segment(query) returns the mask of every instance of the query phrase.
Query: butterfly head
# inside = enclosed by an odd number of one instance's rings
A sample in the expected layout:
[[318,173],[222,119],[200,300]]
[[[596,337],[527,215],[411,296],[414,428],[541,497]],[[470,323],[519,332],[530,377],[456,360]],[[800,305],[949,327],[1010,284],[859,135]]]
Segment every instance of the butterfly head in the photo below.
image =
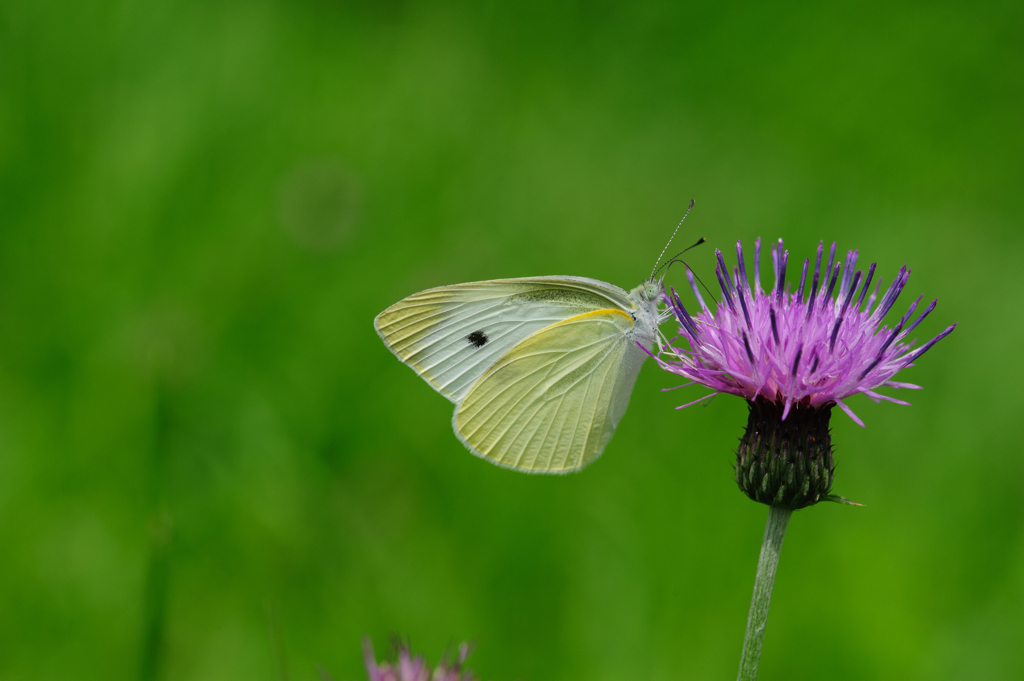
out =
[[649,279],[629,292],[629,297],[636,307],[634,321],[643,325],[652,323],[655,328],[661,316],[659,309],[663,301],[663,287],[662,278]]
[[638,287],[639,291],[638,291],[645,301],[652,302],[660,300],[663,290],[663,286],[662,279],[649,279]]

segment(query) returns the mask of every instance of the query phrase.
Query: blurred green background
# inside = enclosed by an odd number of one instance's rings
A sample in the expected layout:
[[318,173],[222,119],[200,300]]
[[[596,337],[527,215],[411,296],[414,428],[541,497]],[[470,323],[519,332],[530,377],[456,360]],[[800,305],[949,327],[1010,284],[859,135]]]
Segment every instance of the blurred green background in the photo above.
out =
[[[704,391],[658,392],[677,381],[647,365],[617,435],[602,458],[581,474],[551,479],[515,474],[470,456],[450,432],[451,406],[385,350],[371,326],[375,313],[420,288],[479,279],[547,274],[587,275],[630,288],[642,281],[690,198],[697,198],[679,247],[703,234],[716,247],[782,236],[799,262],[824,238],[878,263],[887,283],[905,261],[915,269],[898,311],[920,293],[941,302],[920,335],[962,325],[901,379],[925,385],[910,408],[851,400],[867,429],[836,413],[837,492],[867,504],[863,509],[826,504],[796,514],[785,544],[762,661],[762,679],[1024,679],[1024,480],[1020,276],[1024,211],[1024,6],[1019,3],[830,3],[518,2],[53,2],[6,0],[0,7],[0,667],[1,679],[315,679],[322,663],[338,681],[363,679],[358,639],[370,634],[382,654],[392,631],[434,659],[453,641],[475,640],[473,666],[489,681],[734,678],[766,511],[736,491],[730,466],[746,408],[737,398],[674,412]],[[712,272],[712,248],[693,254],[699,272]]]

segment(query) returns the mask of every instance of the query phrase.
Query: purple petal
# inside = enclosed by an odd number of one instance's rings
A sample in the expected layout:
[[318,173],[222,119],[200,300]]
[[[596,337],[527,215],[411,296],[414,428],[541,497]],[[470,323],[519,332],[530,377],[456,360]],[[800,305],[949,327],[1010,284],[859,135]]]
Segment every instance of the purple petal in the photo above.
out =
[[755,242],[754,279],[755,277],[755,295],[761,291],[760,276],[760,263],[761,241],[760,237],[758,237]]
[[865,427],[865,425],[861,419],[840,399],[836,397],[835,401],[840,407],[855,423],[861,427]]
[[701,295],[698,287],[696,283],[692,272],[688,265],[686,267],[686,274],[692,289],[701,309],[708,309]]
[[713,397],[718,394],[718,392],[715,392],[708,395],[702,397],[689,403],[676,407],[674,408],[677,410],[683,409],[696,404],[705,400]]
[[909,402],[904,401],[874,392],[870,390],[862,390],[863,393],[877,402],[883,400],[896,404],[907,406],[912,406]]

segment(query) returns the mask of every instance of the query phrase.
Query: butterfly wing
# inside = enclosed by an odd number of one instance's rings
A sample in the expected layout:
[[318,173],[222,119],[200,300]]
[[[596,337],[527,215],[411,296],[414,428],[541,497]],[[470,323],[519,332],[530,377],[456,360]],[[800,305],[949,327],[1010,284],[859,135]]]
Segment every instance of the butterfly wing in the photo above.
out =
[[625,411],[634,384],[646,355],[635,345],[633,317],[618,309],[603,309],[577,315],[536,332],[505,353],[476,382],[456,410],[453,422],[457,435],[472,452],[497,464],[527,472],[561,473],[579,469],[600,455]]
[[537,277],[531,278],[485,281],[430,289],[408,297],[385,310],[375,320],[375,327],[385,344],[399,359],[412,368],[438,391],[457,404],[463,400],[480,377],[505,354],[530,335],[546,327],[574,316],[597,310],[612,308],[628,311],[636,307],[624,290],[597,280],[575,277]]

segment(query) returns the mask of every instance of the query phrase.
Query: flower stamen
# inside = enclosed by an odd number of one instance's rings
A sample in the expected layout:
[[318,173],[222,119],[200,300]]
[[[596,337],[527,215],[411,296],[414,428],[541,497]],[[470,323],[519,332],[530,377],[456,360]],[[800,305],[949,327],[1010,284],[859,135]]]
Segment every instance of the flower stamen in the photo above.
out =
[[809,259],[805,259],[802,270],[802,272],[798,289],[796,296],[796,301],[802,304],[804,303],[803,297],[809,264]]
[[[829,284],[827,291],[822,300],[822,304],[824,307],[826,301],[831,299],[832,295],[837,279],[842,267],[841,263],[835,263],[835,265]],[[833,245],[833,251],[834,249],[834,243]]]
[[747,356],[753,369],[755,362],[747,334],[743,332],[742,337],[743,341],[746,351]]
[[849,304],[858,286],[862,273],[859,269],[853,277],[852,287],[849,290],[843,303],[839,317],[836,322],[831,337],[829,347],[830,352],[834,351],[834,347]]
[[937,298],[923,311],[919,317],[912,322],[910,326],[907,327],[906,332],[908,334],[929,314],[934,310],[937,304]]
[[809,321],[813,313],[816,296],[818,292],[820,268],[821,262],[823,243],[819,241],[819,246],[817,252],[817,258],[808,304],[806,319]]
[[882,320],[894,304],[899,296],[909,277],[910,272],[905,264],[900,270],[896,278],[890,286],[880,303],[872,315],[872,320],[878,322]]
[[[824,289],[828,279],[829,273],[831,273],[834,261],[834,257],[836,249],[836,244],[837,243],[833,242],[830,248],[828,263],[823,272],[826,278],[822,283],[822,289]],[[819,296],[825,291],[819,291]]]
[[876,264],[872,263],[869,268],[867,277],[856,306],[863,311],[862,303],[863,303],[865,296],[870,286],[871,281],[875,271]]
[[723,270],[716,266],[716,276],[718,280],[725,300],[731,310],[735,313],[735,306],[732,300],[728,286],[726,282],[727,278],[727,273],[724,279],[723,276]]
[[721,271],[721,278],[726,281],[727,287],[726,293],[729,294],[735,293],[735,290],[732,284],[730,276],[730,271],[724,260],[724,258],[720,250],[716,249],[716,254],[718,266]]
[[745,299],[746,299],[746,293],[743,291],[739,291],[738,294],[744,317],[748,330],[752,330],[752,325],[750,317],[748,311]]
[[779,253],[777,257],[779,262],[778,269],[778,278],[776,292],[776,298],[781,302],[783,298],[787,264],[788,260],[788,251],[782,252],[782,239],[779,239],[778,250],[779,248]]
[[746,269],[743,257],[742,245],[742,241],[737,241],[737,250],[738,272],[741,279],[743,288],[747,294],[751,292],[751,291],[747,277]]
[[[755,293],[759,294],[761,293],[760,274],[760,262],[761,240],[759,236],[755,242],[755,257],[754,264],[755,286]],[[738,248],[741,248],[741,244],[738,241]]]

